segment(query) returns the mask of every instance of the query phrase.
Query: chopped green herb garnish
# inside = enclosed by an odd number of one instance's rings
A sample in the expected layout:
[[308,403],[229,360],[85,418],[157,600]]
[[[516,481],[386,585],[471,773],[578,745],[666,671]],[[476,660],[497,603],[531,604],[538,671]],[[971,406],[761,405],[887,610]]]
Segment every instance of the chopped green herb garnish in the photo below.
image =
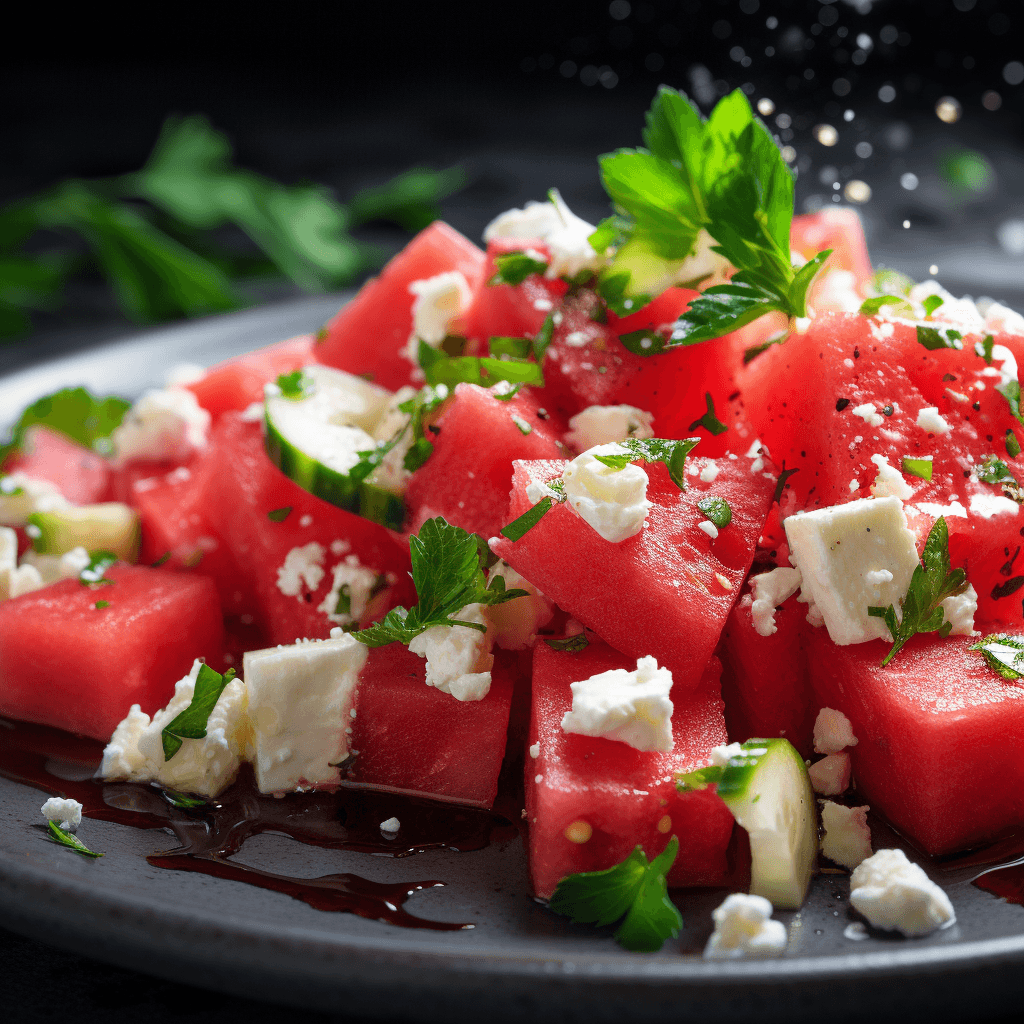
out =
[[515,425],[523,435],[529,435],[533,429],[532,425],[522,417],[514,415],[510,418]]
[[993,455],[989,455],[975,471],[980,480],[992,484],[999,484],[1004,482],[1018,483],[1007,464]]
[[788,331],[757,345],[746,348],[743,355],[743,365],[747,365],[764,352],[776,345],[782,344],[788,336]]
[[79,574],[79,580],[82,584],[91,585],[107,585],[114,584],[113,580],[105,578],[106,570],[117,562],[117,555],[109,551],[100,550],[89,553],[90,559],[89,563]]
[[975,348],[976,354],[983,359],[987,364],[991,365],[993,356],[994,338],[992,334],[987,334],[981,342],[975,342]]
[[433,453],[434,449],[433,443],[424,437],[419,437],[410,447],[403,458],[403,468],[409,472],[413,472],[422,467]]
[[626,449],[626,453],[610,455],[594,455],[596,460],[613,469],[621,470],[634,461],[641,460],[647,463],[661,463],[665,465],[672,480],[681,490],[685,490],[685,460],[690,451],[700,442],[700,438],[691,437],[677,440],[653,438],[648,439],[626,438],[618,442],[619,446]]
[[436,387],[443,384],[452,390],[458,383],[470,383],[485,387],[491,387],[500,381],[528,384],[539,387],[544,386],[544,376],[538,363],[519,359],[499,359],[491,357],[457,356],[448,356],[442,351],[434,349],[421,340],[419,344],[418,357],[419,363],[429,384]]
[[529,251],[519,251],[495,257],[496,272],[487,283],[491,286],[503,284],[512,285],[520,285],[530,274],[543,274],[548,268],[547,261],[530,256]]
[[707,495],[697,502],[697,507],[714,526],[720,529],[732,522],[732,512],[728,503],[723,497]]
[[167,551],[158,558],[155,562],[151,564],[150,568],[157,568],[167,563],[173,555],[170,551]]
[[994,634],[985,637],[968,649],[980,652],[987,664],[1003,678],[1011,681],[1024,677],[1024,637],[1005,634]]
[[581,632],[561,639],[545,639],[544,642],[554,650],[564,652],[577,653],[589,646],[589,641],[586,636],[585,632]]
[[290,506],[286,506],[271,511],[267,513],[267,516],[272,522],[279,523],[283,522],[291,513],[294,507]]
[[506,356],[513,359],[525,360],[533,353],[532,342],[529,338],[521,337],[492,337],[489,341],[489,355],[496,357]]
[[24,488],[14,483],[12,477],[4,476],[0,478],[0,497],[12,497],[19,496],[24,494]]
[[222,675],[203,663],[196,677],[192,699],[188,707],[178,714],[162,731],[162,742],[165,761],[169,760],[180,748],[184,739],[205,739],[208,720],[224,689],[235,677],[235,670],[231,667]]
[[1011,379],[1002,384],[996,386],[995,390],[1001,394],[1006,400],[1009,406],[1011,414],[1024,426],[1024,417],[1022,417],[1020,406],[1021,392],[1019,381],[1015,379]]
[[901,616],[897,617],[894,607],[868,607],[868,615],[884,619],[894,644],[881,664],[884,668],[902,648],[911,637],[919,633],[936,632],[945,639],[953,625],[945,619],[941,602],[949,597],[963,593],[969,587],[963,568],[951,569],[948,542],[948,530],[944,516],[940,516],[932,526],[925,544],[921,563],[915,568],[906,596],[900,600]]
[[94,607],[95,609],[100,610],[104,609],[110,606],[110,602],[106,600],[99,600],[95,602]]
[[875,272],[872,278],[872,290],[879,295],[885,294],[905,297],[909,298],[910,292],[915,283],[912,279],[902,272],[883,267],[879,267]]
[[542,365],[548,348],[553,338],[554,326],[554,313],[549,313],[545,319],[540,329],[534,338],[532,344],[534,357],[538,365]]
[[315,343],[319,345],[321,343],[326,339],[329,333],[329,327],[325,324],[317,330],[314,337]]
[[669,345],[664,336],[656,330],[650,329],[641,329],[632,332],[628,332],[620,335],[619,340],[627,350],[634,354],[646,356],[658,354],[664,352]]
[[547,488],[555,492],[557,496],[546,495],[515,520],[501,528],[500,533],[513,542],[517,541],[536,525],[551,508],[556,503],[561,503],[565,501],[564,486],[560,478],[548,482]]
[[717,418],[714,405],[713,399],[709,391],[705,396],[707,410],[704,415],[689,425],[688,430],[692,431],[699,427],[703,427],[709,431],[712,435],[716,436],[720,435],[728,430],[728,426]]
[[283,397],[293,400],[301,400],[311,395],[315,388],[312,378],[300,368],[290,373],[279,375],[275,382]]
[[945,302],[941,296],[933,294],[928,296],[923,300],[922,305],[925,311],[926,318],[931,318],[932,314]]
[[71,832],[60,827],[56,821],[49,821],[47,826],[50,836],[57,842],[85,856],[96,858],[104,856],[104,854],[92,851],[79,839]]
[[681,792],[705,790],[708,786],[720,782],[724,771],[724,766],[711,765],[686,773],[680,773],[675,776],[677,790]]
[[167,801],[177,808],[185,810],[203,808],[208,806],[208,802],[204,799],[184,794],[174,790],[166,789],[161,792]]
[[381,621],[353,634],[357,640],[373,648],[397,642],[405,645],[430,627],[462,625],[485,632],[486,627],[478,623],[460,621],[451,617],[469,604],[496,605],[529,594],[523,589],[506,590],[503,577],[496,576],[486,585],[478,537],[450,524],[440,517],[426,521],[417,534],[410,538],[412,576],[419,602],[410,609],[399,607],[390,610]]
[[351,611],[351,594],[349,584],[344,584],[340,587],[333,615],[350,615]]
[[1005,439],[1005,446],[1007,454],[1012,458],[1016,458],[1021,453],[1021,447],[1020,443],[1012,429],[1007,429]]
[[941,349],[962,349],[962,333],[952,328],[937,328],[918,325],[916,329],[917,339],[920,344],[929,351],[933,351]]
[[773,499],[774,503],[779,503],[785,488],[790,477],[799,472],[799,467],[786,469],[783,462],[783,467],[780,473],[777,481]]
[[893,311],[898,314],[913,315],[914,311],[913,306],[906,298],[896,295],[884,294],[866,300],[860,305],[859,314],[865,316],[872,316],[877,314],[883,306],[890,305],[896,307]]
[[902,471],[906,474],[928,481],[932,479],[933,461],[933,456],[916,457],[902,456]]
[[493,398],[502,401],[511,401],[519,392],[524,385],[522,383],[510,385],[505,382],[498,382],[500,383],[490,390]]
[[666,939],[677,936],[682,926],[682,916],[668,897],[666,877],[677,855],[679,843],[674,835],[663,852],[650,862],[640,845],[621,863],[606,870],[569,875],[559,882],[549,904],[551,910],[576,922],[604,926],[624,918],[614,938],[626,949],[639,952],[654,952],[661,948]]

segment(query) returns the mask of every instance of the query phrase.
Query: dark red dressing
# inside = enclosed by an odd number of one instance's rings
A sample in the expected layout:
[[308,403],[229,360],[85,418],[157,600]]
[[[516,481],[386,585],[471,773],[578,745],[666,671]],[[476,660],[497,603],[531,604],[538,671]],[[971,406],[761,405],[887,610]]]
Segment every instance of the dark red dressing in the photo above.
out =
[[[347,788],[334,793],[289,794],[280,800],[258,793],[250,767],[244,765],[236,782],[216,800],[191,809],[173,806],[172,796],[155,786],[130,783],[104,783],[93,778],[102,757],[102,744],[54,730],[0,719],[0,776],[81,802],[84,816],[138,828],[172,830],[181,845],[169,851],[148,856],[149,863],[162,868],[200,872],[280,892],[325,911],[341,911],[406,927],[457,931],[473,925],[430,921],[410,914],[401,906],[416,891],[446,884],[435,880],[380,884],[350,873],[304,878],[281,875],[231,861],[247,838],[263,832],[282,834],[309,845],[400,857],[431,849],[476,850],[516,834],[515,826],[499,813],[435,803],[424,799]],[[378,825],[391,817],[399,818],[401,829],[390,838]]]

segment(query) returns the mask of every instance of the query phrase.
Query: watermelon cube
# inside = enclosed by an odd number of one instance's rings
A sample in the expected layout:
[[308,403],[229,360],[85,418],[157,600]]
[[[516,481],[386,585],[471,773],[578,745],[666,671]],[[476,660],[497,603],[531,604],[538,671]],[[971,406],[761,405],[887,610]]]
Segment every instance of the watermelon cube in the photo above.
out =
[[604,738],[564,733],[561,719],[572,707],[571,683],[611,669],[636,669],[636,661],[596,641],[579,653],[557,652],[541,642],[534,650],[532,715],[525,778],[531,878],[536,895],[549,899],[560,879],[572,873],[605,869],[622,861],[639,843],[650,858],[661,852],[673,834],[679,837],[680,851],[667,881],[674,886],[711,885],[723,882],[728,872],[727,850],[733,829],[733,816],[711,788],[698,792],[677,793],[672,775],[708,765],[712,747],[726,742],[726,730],[718,688],[719,665],[716,658],[706,663],[697,691],[681,696],[674,693],[673,731],[674,748],[670,753],[642,752],[624,743]]
[[87,586],[76,580],[64,580],[35,592],[0,603],[0,714],[58,728],[106,741],[134,703],[149,715],[163,707],[174,693],[174,684],[188,673],[196,657],[218,659],[224,646],[220,605],[213,582],[204,577],[116,564],[105,572],[111,585]]
[[77,444],[58,432],[37,424],[27,430],[21,449],[6,462],[2,472],[9,473],[20,472],[30,477],[48,481],[58,486],[65,497],[74,504],[91,504],[108,500],[112,467],[104,457]]

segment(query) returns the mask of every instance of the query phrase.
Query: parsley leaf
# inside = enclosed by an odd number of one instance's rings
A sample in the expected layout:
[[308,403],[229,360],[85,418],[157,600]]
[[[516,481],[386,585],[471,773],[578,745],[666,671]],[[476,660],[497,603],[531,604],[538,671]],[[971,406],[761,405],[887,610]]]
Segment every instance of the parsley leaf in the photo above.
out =
[[186,810],[207,807],[209,802],[201,798],[181,793],[175,790],[165,789],[161,791],[163,796],[173,807]]
[[1020,453],[1022,449],[1020,443],[1012,429],[1007,429],[1005,437],[1005,448],[1008,455],[1012,458],[1016,458]]
[[102,550],[89,552],[90,562],[79,574],[78,579],[84,585],[97,585],[112,584],[116,581],[105,578],[105,571],[117,562],[117,555],[109,551]]
[[489,341],[488,349],[490,355],[497,357],[506,356],[512,359],[526,360],[532,352],[532,343],[529,338],[511,337],[491,337]]
[[888,294],[884,294],[866,299],[860,306],[859,314],[863,316],[872,316],[878,313],[883,305],[892,305],[897,308],[893,311],[899,315],[907,315],[911,316],[915,313],[913,306],[906,297]]
[[901,461],[902,465],[902,471],[906,474],[928,481],[932,479],[933,463],[933,457],[929,456],[915,457],[903,456]]
[[50,836],[57,842],[85,856],[96,858],[104,856],[104,854],[92,851],[79,839],[72,833],[64,829],[56,822],[50,821],[47,826]]
[[700,417],[689,425],[688,430],[694,430],[698,427],[703,427],[709,431],[713,436],[718,436],[724,433],[728,430],[728,426],[717,418],[714,405],[713,399],[710,392],[707,392],[705,396],[707,410],[704,416]]
[[516,359],[499,359],[491,357],[459,356],[449,356],[440,350],[436,350],[421,340],[419,344],[418,360],[428,383],[433,386],[444,385],[452,389],[459,383],[470,383],[489,388],[501,381],[526,384],[540,387],[544,387],[544,376],[538,363]]
[[184,739],[205,739],[208,720],[223,691],[235,676],[235,670],[230,668],[222,675],[203,663],[197,675],[192,699],[188,707],[178,714],[162,731],[162,743],[165,761],[169,760],[180,748]]
[[494,605],[527,595],[523,589],[506,590],[504,578],[496,576],[488,586],[485,581],[479,540],[476,536],[448,523],[441,517],[425,521],[418,534],[409,538],[413,580],[419,601],[410,609],[399,607],[390,610],[383,619],[367,628],[353,633],[356,639],[370,647],[385,646],[395,642],[406,644],[427,629],[438,625],[447,626],[462,625],[485,632],[486,627],[478,623],[462,622],[452,617],[468,604]]
[[779,475],[773,497],[775,504],[780,502],[788,481],[790,477],[799,472],[799,467],[786,469],[783,461],[783,467]]
[[487,282],[488,286],[503,284],[512,285],[520,285],[530,274],[542,274],[548,269],[548,262],[530,255],[530,251],[526,250],[497,256],[495,260],[496,273]]
[[700,442],[700,438],[692,437],[677,440],[653,438],[646,439],[626,438],[616,443],[628,452],[620,455],[594,455],[595,460],[620,471],[633,461],[642,460],[647,463],[661,463],[665,465],[672,480],[681,490],[685,490],[685,480],[684,473],[686,456]]
[[293,510],[293,506],[285,506],[280,508],[272,510],[267,513],[267,517],[273,522],[280,523],[286,520]]
[[926,540],[921,563],[915,568],[906,596],[900,600],[902,615],[898,618],[893,606],[868,608],[868,615],[884,619],[894,644],[880,665],[884,668],[902,648],[909,639],[917,633],[936,632],[945,639],[952,628],[952,623],[945,620],[941,602],[947,598],[964,592],[968,585],[965,572],[962,568],[951,569],[948,545],[948,530],[944,517],[940,516],[933,525]]
[[995,390],[1001,394],[1006,400],[1009,406],[1011,414],[1024,426],[1024,419],[1020,408],[1021,390],[1019,381],[1015,379],[1011,379],[1003,384],[996,385]]
[[940,349],[962,349],[962,333],[952,328],[944,328],[940,329],[918,325],[916,329],[917,339],[920,344],[929,351],[934,351]]
[[677,936],[682,926],[681,914],[668,898],[666,876],[678,853],[678,838],[673,836],[663,852],[650,862],[640,845],[620,864],[605,870],[568,875],[559,882],[549,904],[551,910],[576,922],[604,926],[625,918],[615,934],[616,940],[628,950],[640,952],[651,952],[659,950],[667,938]]
[[290,373],[279,375],[276,381],[276,385],[280,390],[282,396],[291,400],[301,400],[311,395],[314,390],[313,379],[300,368]]
[[925,311],[926,318],[931,318],[932,314],[941,306],[943,305],[944,301],[942,297],[934,294],[928,296],[923,300],[922,305]]
[[992,334],[986,334],[982,341],[975,343],[975,351],[978,356],[983,359],[987,364],[991,365],[993,356],[994,338]]
[[540,329],[534,338],[532,345],[534,357],[538,365],[542,365],[548,348],[553,338],[554,326],[554,315],[552,311],[545,319]]
[[105,600],[99,600],[95,602],[94,607],[97,610],[101,610],[106,608],[110,606],[110,602]]
[[564,652],[577,653],[585,649],[589,646],[589,641],[584,631],[579,633],[560,639],[545,639],[544,641],[548,646],[554,650]]
[[987,664],[1003,678],[1011,681],[1024,677],[1024,637],[1005,634],[994,634],[986,636],[968,649],[974,651],[979,651]]
[[726,500],[719,496],[708,495],[700,499],[697,503],[697,507],[714,526],[720,529],[728,525],[732,520],[731,508]]
[[560,478],[547,483],[548,489],[555,492],[555,496],[545,495],[529,509],[519,517],[501,528],[500,533],[513,542],[517,541],[536,525],[551,508],[556,503],[561,503],[565,501],[564,486]]

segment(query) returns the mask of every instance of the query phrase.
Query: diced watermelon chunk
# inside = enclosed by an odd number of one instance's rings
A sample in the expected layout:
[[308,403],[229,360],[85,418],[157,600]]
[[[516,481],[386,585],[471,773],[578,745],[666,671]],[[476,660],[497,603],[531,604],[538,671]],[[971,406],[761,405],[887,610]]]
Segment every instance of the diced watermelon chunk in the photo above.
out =
[[177,681],[187,674],[197,656],[217,660],[224,646],[221,612],[214,585],[208,578],[117,564],[105,572],[113,584],[91,587],[69,579],[0,604],[0,714],[58,728],[106,741],[133,704],[138,704],[150,715],[169,701]]
[[425,683],[425,660],[398,643],[371,650],[359,680],[350,748],[358,752],[346,778],[354,784],[471,806],[490,807],[494,802],[505,745],[514,680],[509,659],[497,656],[492,674],[492,687],[483,701],[463,702]]
[[873,273],[861,219],[856,211],[848,208],[826,208],[816,213],[794,216],[791,225],[791,249],[809,260],[825,249],[833,249],[826,265],[828,269],[848,271],[853,274],[857,284],[869,283]]
[[522,391],[506,401],[496,397],[490,390],[475,385],[460,384],[427,435],[434,443],[434,453],[410,479],[406,495],[410,528],[415,533],[425,520],[441,515],[449,522],[489,539],[506,523],[514,459],[558,459],[564,451],[558,443],[564,426],[560,418],[538,414],[543,392]]
[[254,351],[211,367],[200,380],[185,386],[194,393],[199,404],[210,412],[215,421],[227,410],[244,411],[251,403],[263,401],[265,384],[276,380],[279,375],[289,373],[316,360],[314,339],[312,335],[303,335]]
[[992,838],[1024,824],[1024,760],[1019,756],[1024,740],[1024,686],[1001,679],[970,646],[977,641],[970,637],[914,638],[885,669],[879,667],[889,645],[881,641],[837,648],[820,629],[809,640],[809,662],[816,706],[838,709],[850,719],[858,743],[850,749],[857,789],[869,804],[886,815],[912,841],[931,855],[949,853]]
[[[261,423],[243,421],[236,413],[225,413],[211,435],[209,457],[220,470],[207,476],[206,500],[210,523],[227,547],[239,571],[235,585],[251,603],[251,609],[269,644],[292,643],[298,638],[327,638],[333,624],[319,608],[331,589],[334,565],[354,555],[361,564],[388,578],[389,582],[371,608],[380,615],[395,603],[410,605],[417,600],[408,577],[408,552],[385,528],[342,510],[304,491],[273,465],[264,448]],[[320,546],[322,577],[314,587],[303,583],[299,594],[287,594],[280,589],[278,570],[283,566],[290,551],[315,543]]]
[[443,221],[436,221],[421,232],[386,265],[379,276],[367,282],[358,293],[326,326],[326,334],[316,349],[316,358],[322,363],[359,375],[367,374],[374,383],[394,391],[409,382],[413,364],[402,354],[412,331],[412,307],[415,297],[408,289],[412,282],[452,271],[462,272],[472,293],[480,286],[486,267],[485,253]]
[[[745,457],[719,459],[714,481],[703,481],[700,474],[714,461],[691,457],[687,462],[687,490],[681,493],[660,464],[645,466],[650,478],[648,497],[653,503],[642,532],[618,544],[606,541],[565,504],[556,505],[516,543],[501,537],[491,544],[494,551],[554,601],[615,648],[635,658],[650,654],[673,671],[674,693],[682,695],[696,688],[751,564],[757,539],[773,498],[774,476]],[[531,506],[525,490],[532,481],[548,481],[562,472],[562,462],[516,463],[509,519],[516,519]],[[696,506],[699,499],[711,493],[728,501],[733,519],[713,541],[697,525],[706,519]]]
[[30,477],[48,481],[58,486],[65,497],[74,504],[90,504],[107,500],[110,487],[111,465],[104,457],[75,443],[60,433],[39,425],[28,428],[21,450],[8,460],[4,468],[7,473],[21,472]]
[[715,657],[705,664],[697,691],[682,697],[674,692],[673,734],[675,747],[671,753],[641,752],[622,742],[565,733],[561,727],[562,716],[572,707],[571,683],[614,668],[635,669],[637,662],[596,641],[579,653],[556,652],[541,642],[534,650],[533,705],[529,743],[539,745],[538,757],[526,756],[526,791],[531,877],[536,895],[549,899],[560,879],[571,873],[604,869],[622,861],[639,843],[650,858],[661,852],[673,834],[680,838],[679,854],[667,881],[674,886],[711,885],[723,882],[728,869],[726,853],[733,827],[733,816],[712,789],[678,794],[672,775],[708,765],[712,748],[727,741],[718,688],[719,665]]

